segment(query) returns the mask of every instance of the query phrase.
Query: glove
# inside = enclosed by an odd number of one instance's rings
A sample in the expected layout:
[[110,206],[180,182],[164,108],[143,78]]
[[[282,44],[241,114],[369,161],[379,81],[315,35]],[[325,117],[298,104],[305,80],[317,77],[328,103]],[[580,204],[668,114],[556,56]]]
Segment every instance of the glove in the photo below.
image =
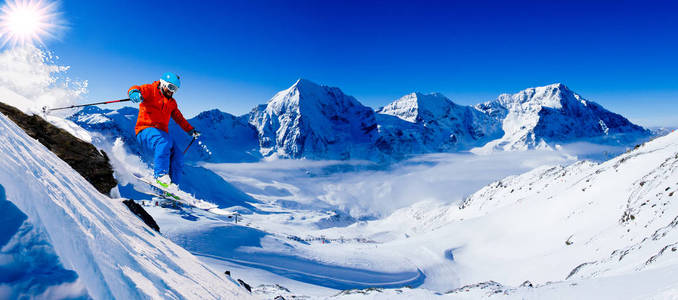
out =
[[195,129],[193,129],[187,133],[195,139],[196,139],[202,134]]
[[131,101],[135,103],[138,103],[144,100],[139,90],[134,89],[129,92],[129,96]]

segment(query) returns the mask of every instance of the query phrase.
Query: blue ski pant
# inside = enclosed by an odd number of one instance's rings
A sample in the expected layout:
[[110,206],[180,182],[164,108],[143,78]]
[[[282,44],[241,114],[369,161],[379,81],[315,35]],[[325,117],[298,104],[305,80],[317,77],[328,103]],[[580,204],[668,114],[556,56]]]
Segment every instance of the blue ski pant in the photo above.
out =
[[154,154],[154,175],[156,178],[164,175],[169,174],[173,182],[178,184],[181,177],[183,166],[183,154],[168,133],[153,127],[149,127],[138,133],[136,137],[143,150]]

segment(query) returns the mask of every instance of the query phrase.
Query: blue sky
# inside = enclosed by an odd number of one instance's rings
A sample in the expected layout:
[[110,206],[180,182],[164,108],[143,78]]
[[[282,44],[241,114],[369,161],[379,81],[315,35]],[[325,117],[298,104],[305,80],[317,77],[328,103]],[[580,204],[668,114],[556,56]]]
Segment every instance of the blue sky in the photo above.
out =
[[189,116],[214,107],[238,115],[246,113],[257,104],[264,103],[277,91],[287,88],[300,76],[321,84],[339,87],[366,105],[376,108],[410,92],[441,92],[459,104],[473,104],[493,99],[500,93],[512,93],[530,87],[562,82],[583,96],[644,125],[678,125],[675,109],[678,98],[678,8],[670,2],[633,1],[286,1],[131,1],[63,1],[60,9],[69,27],[58,40],[47,41],[47,47],[61,57],[60,64],[71,65],[70,76],[89,81],[91,101],[125,97],[127,88],[133,84],[151,82],[166,70],[182,74],[183,86],[176,96],[182,110]]

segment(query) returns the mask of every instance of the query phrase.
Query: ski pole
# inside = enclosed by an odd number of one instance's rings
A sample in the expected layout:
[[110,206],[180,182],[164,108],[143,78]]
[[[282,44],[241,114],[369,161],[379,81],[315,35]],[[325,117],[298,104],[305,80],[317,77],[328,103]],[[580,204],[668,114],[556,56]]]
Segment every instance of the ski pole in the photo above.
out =
[[114,100],[87,104],[78,105],[74,105],[66,107],[54,108],[51,109],[46,106],[45,105],[42,109],[44,114],[46,114],[52,111],[67,109],[82,107],[89,106],[104,104],[108,104],[115,103],[131,101],[128,97],[127,99]]
[[183,153],[185,155],[187,151],[196,139],[196,137],[193,137],[193,138],[186,148]]

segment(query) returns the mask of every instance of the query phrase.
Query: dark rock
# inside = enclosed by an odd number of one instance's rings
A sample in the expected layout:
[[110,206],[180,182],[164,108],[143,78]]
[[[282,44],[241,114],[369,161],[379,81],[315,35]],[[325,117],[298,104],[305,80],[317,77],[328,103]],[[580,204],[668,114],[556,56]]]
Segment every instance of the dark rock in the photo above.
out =
[[252,292],[251,287],[251,286],[243,281],[244,280],[238,279],[237,282],[246,289],[250,292]]
[[159,226],[152,217],[145,210],[141,205],[132,200],[129,199],[122,202],[129,208],[131,212],[138,216],[146,225],[158,232],[160,232]]
[[230,270],[229,272],[228,270],[224,272],[225,275],[230,276],[231,276]]
[[459,293],[468,292],[475,289],[485,290],[489,290],[489,294],[496,294],[504,292],[505,287],[499,283],[494,281],[485,281],[487,282],[482,282],[474,284],[467,285],[459,288],[448,291],[446,294],[452,294]]
[[30,136],[38,141],[69,165],[89,182],[101,193],[108,195],[112,189],[117,185],[117,181],[113,178],[113,170],[106,154],[90,144],[75,137],[66,131],[51,124],[39,116],[35,115],[30,116],[13,107],[0,102],[0,113],[4,114],[26,132]]
[[383,288],[379,288],[371,287],[370,288],[362,289],[354,289],[344,290],[340,292],[337,296],[344,295],[361,294],[366,295],[377,292],[382,293],[383,292]]
[[586,266],[589,265],[594,264],[594,262],[586,262],[579,265],[572,270],[566,278],[567,281],[569,279],[581,270]]

